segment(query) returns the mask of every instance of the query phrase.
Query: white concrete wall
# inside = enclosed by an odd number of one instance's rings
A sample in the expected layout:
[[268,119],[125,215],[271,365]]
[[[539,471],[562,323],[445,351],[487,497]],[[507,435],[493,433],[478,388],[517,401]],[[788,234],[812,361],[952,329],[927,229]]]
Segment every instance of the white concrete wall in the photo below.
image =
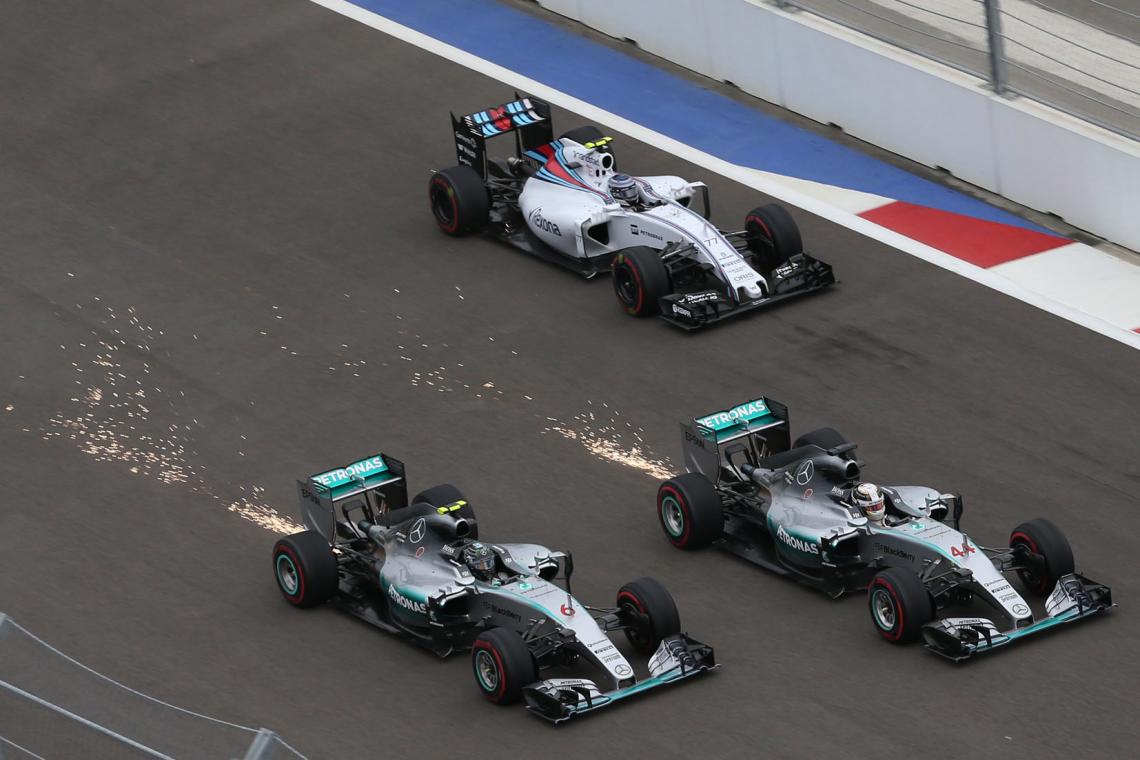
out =
[[992,94],[980,80],[804,13],[789,13],[757,0],[537,0],[544,7],[616,37],[633,39],[645,50],[715,79],[730,81],[748,93],[821,122],[837,124],[851,135],[930,166],[943,167],[961,178],[1034,209],[1054,213],[1075,226],[1140,251],[1140,144],[1093,126],[1026,99],[1005,99]]

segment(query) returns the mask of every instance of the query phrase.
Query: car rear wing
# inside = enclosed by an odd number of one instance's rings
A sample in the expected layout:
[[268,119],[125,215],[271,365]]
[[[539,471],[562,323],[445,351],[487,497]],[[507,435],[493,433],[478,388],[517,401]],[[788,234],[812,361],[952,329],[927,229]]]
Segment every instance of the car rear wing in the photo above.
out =
[[749,448],[754,460],[789,449],[790,443],[788,407],[767,397],[759,397],[722,411],[712,412],[681,423],[685,467],[689,471],[700,472],[716,484],[727,453],[738,447]]
[[516,92],[516,99],[508,103],[458,118],[452,112],[451,117],[456,146],[458,164],[473,167],[485,179],[487,174],[485,144],[487,139],[514,132],[516,139],[516,156],[553,141],[553,129],[550,118],[550,106],[545,102],[533,97],[520,97]]
[[339,520],[355,523],[354,518],[371,520],[380,511],[400,508],[407,505],[405,470],[402,462],[390,456],[380,453],[337,468],[317,473],[297,482],[302,520],[307,528],[318,531],[331,543],[335,543],[336,527]]

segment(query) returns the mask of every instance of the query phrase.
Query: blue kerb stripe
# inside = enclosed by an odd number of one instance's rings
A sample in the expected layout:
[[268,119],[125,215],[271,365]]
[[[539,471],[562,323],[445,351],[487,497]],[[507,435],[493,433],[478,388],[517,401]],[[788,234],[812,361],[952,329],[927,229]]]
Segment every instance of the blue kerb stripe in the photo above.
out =
[[353,0],[354,4],[540,82],[727,161],[770,172],[830,184],[1049,234],[1055,234],[1015,215],[760,112],[748,106],[529,15],[488,0]]

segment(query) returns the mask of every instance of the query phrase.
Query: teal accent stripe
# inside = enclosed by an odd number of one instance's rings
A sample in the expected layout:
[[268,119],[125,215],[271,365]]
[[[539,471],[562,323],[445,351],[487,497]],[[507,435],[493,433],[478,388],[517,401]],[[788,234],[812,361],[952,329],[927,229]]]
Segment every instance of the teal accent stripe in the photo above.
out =
[[572,707],[569,715],[577,715],[604,707],[611,703],[646,691],[664,685],[705,672],[707,670],[694,669],[687,671],[682,675],[681,670],[677,667],[658,676],[654,676],[627,687],[603,694],[591,707]]

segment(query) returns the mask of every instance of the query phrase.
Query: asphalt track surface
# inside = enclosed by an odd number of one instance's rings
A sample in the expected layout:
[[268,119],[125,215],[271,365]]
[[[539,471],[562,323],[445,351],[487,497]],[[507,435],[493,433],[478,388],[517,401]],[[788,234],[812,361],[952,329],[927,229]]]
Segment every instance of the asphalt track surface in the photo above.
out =
[[[0,516],[0,609],[82,661],[137,688],[188,708],[280,731],[309,757],[599,753],[628,757],[905,757],[1131,755],[1136,747],[1138,403],[1140,353],[819,219],[796,213],[809,248],[835,265],[843,282],[830,292],[692,336],[620,313],[606,280],[588,281],[485,239],[449,240],[436,231],[424,202],[428,170],[453,163],[446,110],[472,111],[507,99],[505,87],[306,2],[107,3],[58,5],[9,2],[0,34],[0,142],[0,470],[6,502]],[[983,544],[1001,544],[1019,520],[1045,515],[1065,528],[1083,572],[1111,585],[1122,607],[1106,617],[959,667],[878,641],[860,596],[835,602],[714,551],[684,555],[667,545],[653,517],[654,477],[594,455],[581,445],[593,435],[679,461],[678,418],[722,408],[762,392],[789,404],[796,432],[830,423],[859,441],[869,474],[883,483],[919,482],[965,493],[970,534]],[[689,634],[715,645],[723,669],[555,730],[515,709],[495,709],[478,697],[465,656],[444,661],[328,609],[297,612],[278,597],[269,568],[273,533],[244,518],[264,504],[294,514],[293,479],[379,450],[407,461],[412,488],[455,482],[477,507],[485,536],[541,542],[575,552],[577,596],[605,605],[625,580],[652,574],[673,590]],[[619,162],[637,173],[703,174],[682,161],[618,135]],[[730,228],[763,196],[707,174],[719,223]],[[558,128],[581,120],[557,111]]]

